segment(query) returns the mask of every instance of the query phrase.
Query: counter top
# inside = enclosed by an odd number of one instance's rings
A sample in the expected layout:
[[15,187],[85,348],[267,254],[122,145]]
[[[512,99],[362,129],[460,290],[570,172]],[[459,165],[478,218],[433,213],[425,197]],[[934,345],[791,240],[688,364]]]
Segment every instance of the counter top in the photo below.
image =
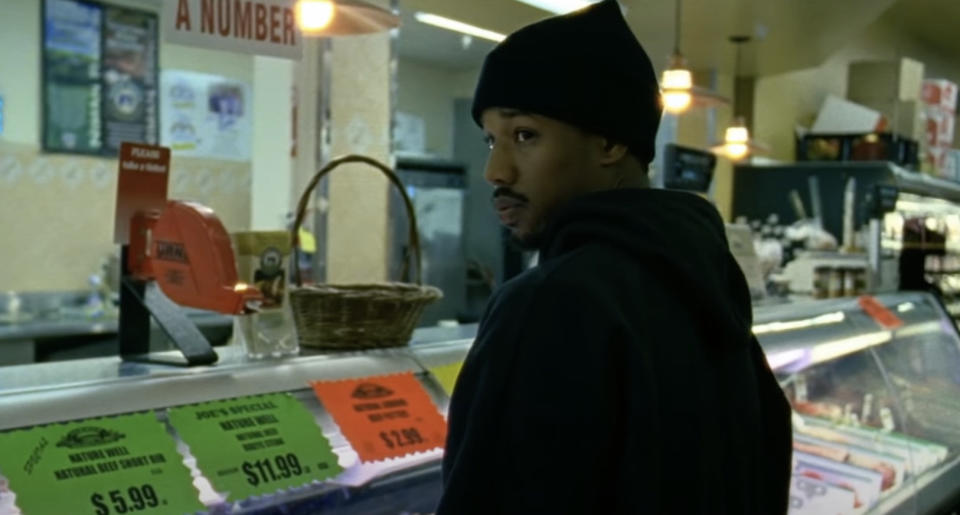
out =
[[[461,341],[468,343],[472,340],[477,328],[476,324],[453,327],[430,327],[416,330],[409,347],[350,352],[331,352],[302,348],[299,356],[285,358],[254,360],[248,358],[241,347],[233,345],[215,348],[220,360],[212,366],[186,367],[125,361],[116,356],[0,367],[0,396],[60,389],[83,384],[121,382],[144,378],[155,378],[226,372],[275,366],[297,360],[331,359],[355,356],[372,356],[389,357],[402,355],[409,357],[411,348],[427,348],[434,344]],[[173,358],[177,356],[177,351],[154,353],[158,356]]]
[[[51,338],[103,334],[115,334],[118,330],[118,317],[89,318],[75,317],[62,317],[60,318],[34,319],[11,323],[0,323],[0,345],[5,341],[18,340],[29,340],[41,338]],[[214,326],[226,326],[232,324],[232,317],[213,312],[198,310],[188,310],[187,314],[199,327]]]

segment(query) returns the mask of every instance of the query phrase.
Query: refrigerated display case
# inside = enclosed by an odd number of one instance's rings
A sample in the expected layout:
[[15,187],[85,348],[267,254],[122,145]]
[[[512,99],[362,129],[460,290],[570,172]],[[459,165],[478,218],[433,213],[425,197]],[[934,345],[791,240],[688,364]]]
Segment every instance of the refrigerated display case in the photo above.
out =
[[[791,513],[882,513],[913,514],[944,513],[960,504],[960,340],[954,323],[935,296],[924,293],[879,294],[869,310],[856,299],[832,299],[756,307],[754,330],[781,385],[794,408],[795,459],[791,490]],[[441,489],[439,448],[395,459],[364,462],[338,423],[309,387],[310,382],[374,377],[411,372],[442,415],[446,410],[450,385],[439,380],[439,370],[463,362],[477,326],[417,330],[413,344],[405,348],[347,353],[306,355],[274,361],[248,361],[236,348],[224,348],[217,366],[190,369],[122,362],[114,357],[0,368],[0,432],[60,422],[140,412],[152,412],[165,424],[176,407],[223,399],[280,392],[291,395],[311,413],[344,470],[331,479],[241,499],[229,499],[212,486],[208,473],[176,430],[168,430],[193,477],[198,496],[210,513],[328,513],[371,514],[430,513],[435,508]],[[0,514],[17,513],[15,491],[0,477]]]
[[[233,500],[213,487],[209,473],[173,427],[168,425],[166,438],[173,438],[193,481],[198,497],[209,513],[321,513],[370,514],[432,513],[440,496],[440,448],[376,462],[362,462],[342,430],[312,390],[309,382],[378,377],[411,372],[441,414],[445,414],[447,397],[442,386],[429,372],[432,367],[462,361],[470,345],[473,325],[447,329],[418,331],[413,345],[407,348],[333,354],[304,355],[286,360],[251,361],[236,347],[219,348],[220,360],[214,367],[184,368],[121,361],[117,358],[101,358],[0,368],[0,434],[37,428],[68,421],[86,420],[88,425],[99,418],[139,413],[154,413],[161,424],[169,424],[169,413],[178,406],[281,392],[292,396],[313,416],[336,455],[343,472],[328,481],[310,481],[301,486],[279,490],[270,494]],[[34,513],[16,504],[18,485],[3,476],[9,472],[0,469],[0,514]],[[84,498],[76,513],[103,513]],[[4,449],[0,438],[0,454],[11,449]],[[155,513],[169,513],[160,506]]]
[[850,513],[943,513],[960,503],[960,343],[954,323],[937,298],[927,293],[904,293],[878,296],[865,310],[858,299],[826,300],[765,308],[757,311],[754,330],[794,410],[794,467],[791,488],[791,514]]
[[923,289],[936,292],[942,299],[949,313],[955,318],[960,317],[960,202],[905,193],[901,193],[897,201],[895,211],[886,214],[883,220],[882,249],[886,254],[898,256],[900,284],[905,289]]

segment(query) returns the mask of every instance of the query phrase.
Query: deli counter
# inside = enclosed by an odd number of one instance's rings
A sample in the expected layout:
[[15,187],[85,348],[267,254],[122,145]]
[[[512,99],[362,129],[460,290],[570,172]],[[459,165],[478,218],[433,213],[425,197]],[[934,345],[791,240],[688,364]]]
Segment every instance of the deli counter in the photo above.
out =
[[[219,348],[220,363],[209,367],[183,368],[123,361],[115,357],[0,367],[0,513],[304,513],[395,514],[433,512],[441,489],[440,461],[446,408],[455,375],[470,346],[476,326],[418,330],[410,347],[336,354],[307,353],[284,360],[249,361],[238,347]],[[955,325],[934,296],[918,293],[879,295],[869,306],[854,298],[800,302],[755,308],[754,330],[794,410],[794,474],[791,482],[790,513],[942,513],[960,503],[960,340]]]

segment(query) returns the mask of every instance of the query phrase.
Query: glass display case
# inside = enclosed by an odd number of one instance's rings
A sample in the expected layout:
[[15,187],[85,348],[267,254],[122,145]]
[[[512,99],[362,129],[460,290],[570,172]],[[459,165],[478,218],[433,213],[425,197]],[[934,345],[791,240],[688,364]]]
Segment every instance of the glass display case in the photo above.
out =
[[[938,298],[925,292],[878,295],[865,305],[858,299],[831,299],[755,307],[754,330],[794,410],[794,473],[791,481],[790,514],[943,513],[960,505],[960,336]],[[165,424],[171,411],[183,405],[277,393],[291,395],[308,411],[328,442],[344,471],[324,481],[312,481],[264,495],[228,499],[210,483],[210,474],[176,430],[167,430],[192,475],[200,499],[209,513],[305,513],[392,514],[432,512],[441,493],[440,448],[380,461],[363,460],[329,408],[310,390],[311,381],[341,381],[412,373],[440,414],[446,413],[450,383],[443,380],[465,358],[477,326],[419,329],[411,347],[337,354],[308,354],[280,360],[249,361],[238,348],[223,348],[218,365],[191,369],[122,362],[116,357],[0,368],[0,434],[57,423],[149,412]],[[0,515],[22,513],[17,501],[17,486],[0,476]]]
[[960,202],[928,197],[901,192],[894,211],[885,215],[882,228],[882,248],[885,253],[897,257],[899,265],[899,284],[906,289],[933,291],[940,295],[949,313],[955,318],[960,317]]
[[[322,513],[377,515],[432,513],[440,497],[442,441],[435,448],[380,460],[363,459],[332,413],[335,405],[320,401],[311,386],[314,381],[362,380],[376,382],[378,378],[411,374],[430,409],[445,414],[448,397],[441,381],[432,374],[436,368],[463,361],[475,331],[475,325],[450,328],[417,330],[413,344],[405,348],[331,354],[307,351],[295,358],[257,361],[248,359],[238,346],[219,348],[220,360],[215,366],[188,368],[120,361],[117,357],[0,367],[0,515],[52,513],[23,503],[22,492],[57,488],[63,497],[78,494],[75,513],[172,513],[161,506],[144,505],[141,494],[128,498],[123,510],[126,477],[103,474],[78,479],[72,487],[36,474],[28,481],[14,481],[5,455],[15,451],[4,437],[21,431],[36,432],[67,422],[89,429],[104,419],[150,414],[150,420],[167,428],[152,439],[158,449],[172,439],[180,459],[188,469],[203,513],[309,514]],[[318,425],[326,442],[315,441],[308,446],[329,444],[341,471],[326,480],[305,480],[294,486],[272,489],[267,493],[247,496],[215,487],[215,475],[225,471],[203,463],[200,453],[173,422],[172,412],[178,408],[223,400],[254,399],[276,394],[289,396],[309,414],[307,425]],[[301,450],[290,443],[283,452],[301,456],[299,464],[288,459],[276,461],[277,469],[264,469],[262,482],[306,469]],[[96,489],[111,492],[102,505],[92,504]],[[98,449],[83,446],[83,451],[69,456],[80,461]],[[162,497],[162,483],[157,483],[155,497],[152,490],[150,500]],[[229,441],[234,434],[239,438],[251,433],[223,433]],[[120,488],[112,511],[113,488]],[[51,440],[51,447],[62,447],[63,441]],[[129,442],[131,434],[116,436]],[[242,455],[233,461],[246,464]],[[281,419],[280,437],[286,430]]]
[[906,293],[879,296],[865,308],[858,299],[799,303],[757,310],[754,330],[794,410],[794,465],[790,497],[790,514],[855,513],[939,513],[956,506],[960,498],[960,340],[953,322],[938,299],[930,294]]

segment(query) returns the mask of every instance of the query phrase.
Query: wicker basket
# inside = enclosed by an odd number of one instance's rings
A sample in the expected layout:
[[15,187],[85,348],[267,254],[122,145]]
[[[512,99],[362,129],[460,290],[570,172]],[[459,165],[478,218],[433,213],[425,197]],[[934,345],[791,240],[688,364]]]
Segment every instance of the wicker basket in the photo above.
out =
[[[300,344],[305,347],[335,350],[353,350],[402,346],[408,343],[425,306],[443,296],[438,288],[421,285],[421,253],[415,213],[412,204],[396,174],[387,166],[369,157],[357,155],[347,155],[333,160],[316,173],[299,200],[296,219],[291,231],[294,248],[292,267],[296,286],[290,290],[290,304]],[[312,192],[323,176],[344,163],[366,163],[382,171],[401,194],[409,221],[409,240],[415,260],[415,284],[401,282],[336,285],[328,284],[303,286],[298,265],[299,260],[297,238]],[[409,262],[404,262],[402,281],[408,281]]]

